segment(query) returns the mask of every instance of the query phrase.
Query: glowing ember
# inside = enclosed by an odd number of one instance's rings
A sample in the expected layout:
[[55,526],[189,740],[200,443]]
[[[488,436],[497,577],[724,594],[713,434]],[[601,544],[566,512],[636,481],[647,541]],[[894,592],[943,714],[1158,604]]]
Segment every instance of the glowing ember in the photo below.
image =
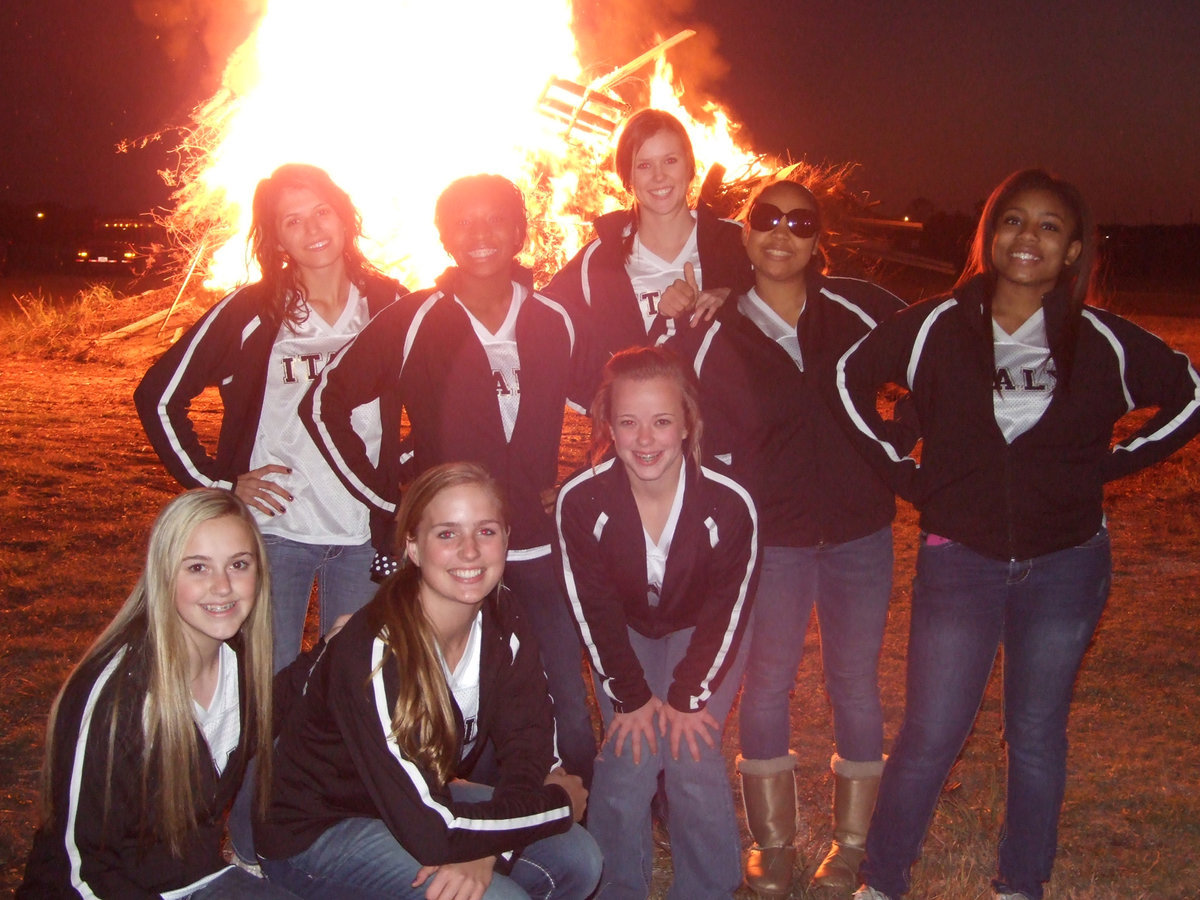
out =
[[[608,138],[567,145],[560,125],[538,113],[535,104],[552,75],[583,82],[570,28],[571,0],[526,0],[519,4],[346,0],[335,8],[307,0],[270,0],[257,30],[230,59],[221,93],[195,113],[196,126],[183,147],[186,163],[169,226],[195,251],[214,252],[207,282],[223,288],[256,276],[247,266],[245,245],[250,199],[256,182],[285,161],[309,162],[323,167],[348,191],[363,215],[369,256],[414,287],[429,283],[449,262],[432,225],[434,201],[441,190],[457,176],[489,170],[514,179],[526,192],[534,225],[529,258],[544,273],[553,270],[584,242],[587,221],[626,202],[618,182],[607,170]],[[714,125],[696,124],[678,102],[669,67],[659,63],[652,82],[650,104],[677,114],[693,135],[701,174],[715,161],[740,172],[755,164],[755,157],[736,146],[733,128],[720,110],[710,110]]]

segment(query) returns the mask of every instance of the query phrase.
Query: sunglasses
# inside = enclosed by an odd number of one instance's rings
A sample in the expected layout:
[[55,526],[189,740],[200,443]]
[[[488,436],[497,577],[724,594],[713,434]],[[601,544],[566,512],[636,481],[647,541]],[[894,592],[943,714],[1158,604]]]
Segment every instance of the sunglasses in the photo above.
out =
[[756,231],[769,232],[777,228],[781,221],[785,222],[789,231],[798,238],[811,238],[818,232],[819,228],[815,211],[810,209],[800,208],[793,209],[785,213],[773,204],[757,201],[751,208],[748,218],[749,227]]

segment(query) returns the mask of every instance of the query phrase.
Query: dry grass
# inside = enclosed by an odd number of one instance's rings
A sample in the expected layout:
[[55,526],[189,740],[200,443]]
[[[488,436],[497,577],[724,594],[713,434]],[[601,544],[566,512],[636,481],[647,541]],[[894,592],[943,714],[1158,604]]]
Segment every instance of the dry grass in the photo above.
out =
[[49,357],[63,357],[78,360],[83,359],[93,339],[102,333],[137,319],[138,298],[118,297],[107,284],[97,284],[80,291],[73,299],[64,303],[38,292],[13,297],[19,312],[0,324],[0,340],[17,352],[34,352]]
[[[1114,539],[1115,578],[1112,599],[1080,675],[1071,726],[1072,745],[1057,867],[1047,895],[1052,900],[1197,897],[1200,891],[1200,700],[1200,555],[1200,446],[1192,445],[1161,466],[1112,486],[1105,502]],[[29,846],[45,716],[54,693],[70,666],[124,598],[133,581],[148,527],[155,510],[177,490],[148,447],[132,409],[131,394],[143,367],[106,361],[69,362],[23,353],[6,360],[6,378],[0,382],[0,451],[0,631],[0,682],[6,687],[0,715],[0,895],[17,885]],[[945,792],[915,874],[913,897],[943,900],[986,898],[1003,801],[1003,766],[998,685],[993,678],[974,732]],[[816,865],[827,841],[832,736],[815,631],[809,633],[791,715],[794,745],[801,757],[802,862],[807,873]],[[903,710],[904,653],[916,537],[915,515],[905,506],[897,519],[895,591],[881,663],[888,740],[895,735]],[[1138,321],[1200,360],[1200,320],[1140,315]],[[586,437],[581,419],[571,418],[563,446],[563,469],[581,460]],[[658,865],[655,896],[662,896],[670,861]],[[736,728],[726,733],[727,757],[736,753]],[[217,414],[208,399],[198,409]]]
[[0,344],[15,354],[73,361],[130,361],[124,352],[131,342],[139,347],[149,343],[151,352],[161,352],[163,340],[169,340],[180,322],[189,323],[197,317],[198,311],[211,305],[217,295],[195,284],[185,291],[169,322],[164,335],[159,336],[159,323],[121,341],[104,341],[102,337],[151,315],[169,309],[179,290],[173,287],[150,289],[129,296],[115,291],[111,283],[90,283],[64,297],[36,290],[12,294],[13,309],[0,316]]

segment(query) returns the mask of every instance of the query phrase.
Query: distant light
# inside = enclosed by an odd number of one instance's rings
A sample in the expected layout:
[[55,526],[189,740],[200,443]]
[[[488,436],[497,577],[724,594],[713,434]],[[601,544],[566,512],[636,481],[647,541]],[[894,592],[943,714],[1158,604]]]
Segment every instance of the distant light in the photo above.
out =
[[36,213],[36,218],[39,219],[44,219],[45,217],[45,213],[40,211]]
[[908,222],[910,221],[910,217],[907,215],[906,214],[903,218],[903,221]]

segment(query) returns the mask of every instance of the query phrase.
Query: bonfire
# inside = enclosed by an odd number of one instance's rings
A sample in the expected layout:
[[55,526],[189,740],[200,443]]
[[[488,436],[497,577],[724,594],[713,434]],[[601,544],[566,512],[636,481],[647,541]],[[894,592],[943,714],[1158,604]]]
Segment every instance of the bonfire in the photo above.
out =
[[587,71],[577,58],[568,0],[525,0],[520,5],[345,2],[333,16],[316,13],[306,0],[271,0],[256,30],[230,58],[219,93],[197,108],[180,144],[178,170],[163,174],[174,188],[175,206],[165,220],[179,272],[199,272],[208,286],[225,289],[258,275],[245,252],[249,201],[256,181],[284,162],[301,161],[323,166],[346,189],[364,214],[365,247],[374,262],[414,288],[430,283],[449,262],[432,225],[433,201],[444,186],[460,175],[490,170],[511,178],[526,192],[532,229],[524,259],[542,283],[591,237],[590,222],[628,201],[609,164],[614,134],[625,116],[643,105],[666,109],[683,121],[694,141],[704,200],[724,215],[733,215],[755,182],[781,169],[808,182],[828,202],[834,236],[866,207],[845,185],[850,166],[818,166],[779,160],[741,145],[738,125],[715,103],[694,104],[669,63],[669,49],[692,34],[679,32],[616,69]]

